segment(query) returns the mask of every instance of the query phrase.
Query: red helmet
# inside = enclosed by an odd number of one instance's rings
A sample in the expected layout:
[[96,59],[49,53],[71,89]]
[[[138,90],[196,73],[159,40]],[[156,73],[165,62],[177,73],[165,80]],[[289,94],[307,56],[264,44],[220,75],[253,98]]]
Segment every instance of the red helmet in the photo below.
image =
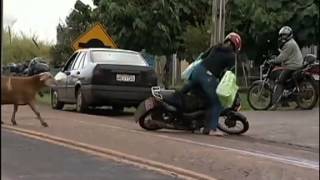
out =
[[242,41],[240,35],[234,32],[229,33],[226,37],[225,36],[224,42],[227,42],[225,41],[230,40],[233,44],[235,48],[235,50],[239,52],[241,49],[242,45]]

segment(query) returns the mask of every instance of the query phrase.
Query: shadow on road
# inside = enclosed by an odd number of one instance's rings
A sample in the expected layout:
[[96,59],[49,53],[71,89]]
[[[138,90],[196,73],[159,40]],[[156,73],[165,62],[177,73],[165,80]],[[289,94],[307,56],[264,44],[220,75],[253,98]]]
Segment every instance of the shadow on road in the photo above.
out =
[[111,109],[95,109],[91,110],[88,110],[90,111],[86,114],[94,115],[109,116],[129,116],[133,115],[133,112],[119,111],[115,111]]
[[[131,112],[125,111],[118,111],[106,108],[97,108],[93,109],[89,109],[88,112],[85,113],[90,115],[107,116],[120,117],[123,116],[131,116],[135,113]],[[64,111],[71,112],[76,112],[76,111],[74,107],[67,107],[69,108],[65,108]]]

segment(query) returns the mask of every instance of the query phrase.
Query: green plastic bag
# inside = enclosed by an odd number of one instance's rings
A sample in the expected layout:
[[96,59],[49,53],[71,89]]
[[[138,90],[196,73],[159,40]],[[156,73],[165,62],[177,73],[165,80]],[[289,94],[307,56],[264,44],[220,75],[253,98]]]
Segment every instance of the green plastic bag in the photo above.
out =
[[226,71],[220,82],[217,87],[216,92],[220,101],[221,105],[225,108],[231,107],[233,103],[236,96],[236,94],[239,88],[236,83],[236,78],[235,74],[230,71]]

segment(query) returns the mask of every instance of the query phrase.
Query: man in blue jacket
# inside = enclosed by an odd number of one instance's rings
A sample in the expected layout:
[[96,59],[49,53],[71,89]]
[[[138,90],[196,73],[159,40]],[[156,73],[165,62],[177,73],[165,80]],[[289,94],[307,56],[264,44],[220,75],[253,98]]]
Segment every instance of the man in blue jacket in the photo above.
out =
[[182,89],[182,93],[186,93],[199,85],[207,97],[210,101],[209,116],[208,122],[202,132],[203,134],[207,134],[219,136],[225,135],[223,133],[217,130],[218,122],[221,110],[223,110],[217,95],[216,90],[220,80],[224,74],[225,70],[230,70],[234,67],[235,63],[235,54],[241,50],[241,37],[236,33],[232,32],[227,35],[223,43],[212,47],[205,52],[202,56],[203,61],[198,65],[193,70],[189,79],[189,83],[185,85]]

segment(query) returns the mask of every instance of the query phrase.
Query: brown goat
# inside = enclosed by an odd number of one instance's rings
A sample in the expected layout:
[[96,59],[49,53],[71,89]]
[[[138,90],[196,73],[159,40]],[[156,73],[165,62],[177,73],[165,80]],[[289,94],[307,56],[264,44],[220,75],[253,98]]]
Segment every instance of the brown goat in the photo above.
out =
[[12,116],[11,121],[13,125],[17,125],[15,118],[16,113],[19,105],[29,105],[30,107],[37,116],[40,121],[42,126],[47,127],[49,126],[43,119],[40,114],[35,105],[36,98],[36,94],[43,88],[47,86],[47,87],[51,87],[56,85],[56,81],[50,73],[46,72],[29,77],[23,77],[5,76],[1,76],[1,104],[13,104],[14,108]]

